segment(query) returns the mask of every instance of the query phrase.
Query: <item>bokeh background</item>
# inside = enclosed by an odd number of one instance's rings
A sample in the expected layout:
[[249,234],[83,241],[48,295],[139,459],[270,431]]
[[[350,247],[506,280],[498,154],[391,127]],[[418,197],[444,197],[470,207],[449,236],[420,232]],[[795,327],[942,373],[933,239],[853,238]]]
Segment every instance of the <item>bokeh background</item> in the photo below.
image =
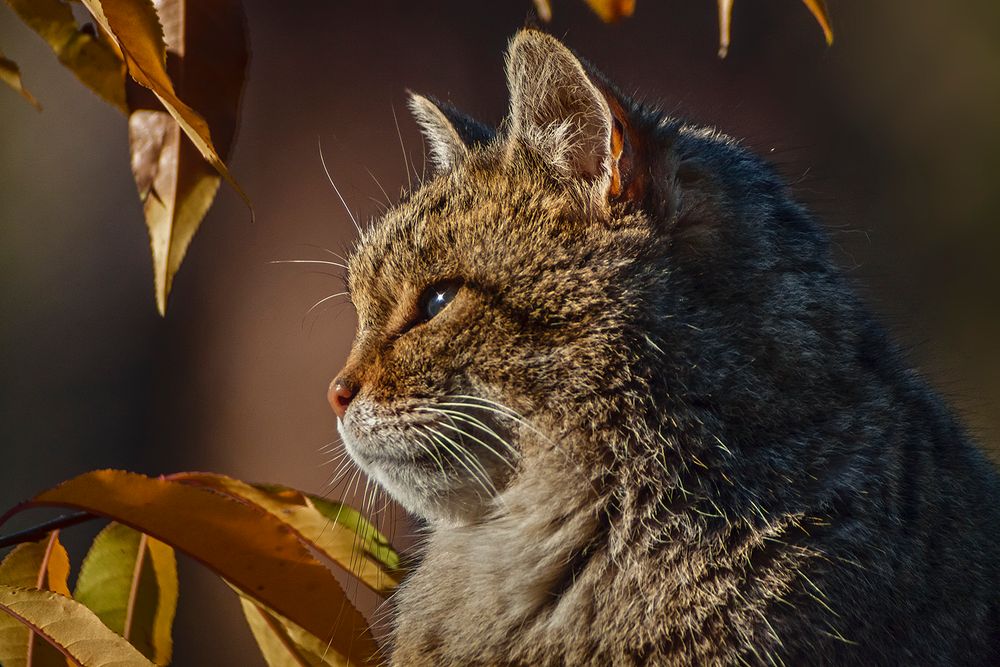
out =
[[[40,115],[5,87],[0,90],[0,502],[3,509],[38,490],[86,470],[112,466],[150,473],[205,469],[324,493],[333,468],[321,448],[337,438],[324,391],[351,347],[355,313],[338,298],[306,313],[315,302],[342,288],[339,279],[307,265],[269,263],[280,259],[326,259],[350,245],[354,229],[322,171],[317,146],[321,138],[328,166],[352,209],[363,220],[377,214],[382,193],[369,169],[393,197],[407,180],[394,114],[406,152],[420,170],[422,141],[405,108],[405,87],[448,99],[486,121],[498,122],[507,107],[501,57],[507,40],[524,21],[528,0],[410,2],[385,0],[346,2],[246,0],[253,54],[232,170],[254,201],[257,222],[225,187],[199,233],[176,280],[167,318],[156,315],[146,234],[129,167],[125,121],[58,65],[43,42],[0,6],[0,46],[22,65],[26,83],[46,107]],[[869,301],[986,448],[1000,446],[1000,6],[995,0],[829,0],[838,42],[829,50],[808,11],[797,0],[740,0],[735,6],[732,49],[727,60],[717,59],[715,3],[708,0],[639,0],[634,18],[604,26],[577,0],[555,0],[552,30],[629,90],[739,137],[777,163],[798,194],[828,225],[843,263],[863,286]],[[179,665],[262,665],[229,590],[195,566],[182,560],[182,595],[175,635]],[[78,554],[90,530],[83,527],[67,537]]]

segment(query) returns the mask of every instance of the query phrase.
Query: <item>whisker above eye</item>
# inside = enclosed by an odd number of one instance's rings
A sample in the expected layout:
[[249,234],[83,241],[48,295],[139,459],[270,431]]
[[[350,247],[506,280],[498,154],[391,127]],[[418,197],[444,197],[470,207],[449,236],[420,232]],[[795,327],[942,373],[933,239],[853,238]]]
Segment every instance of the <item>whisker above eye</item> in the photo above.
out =
[[290,259],[286,260],[272,260],[267,263],[272,264],[315,264],[335,266],[347,270],[348,268],[346,264],[339,262],[324,260],[294,259]]
[[363,235],[362,230],[355,217],[340,192],[332,177],[325,161],[325,158],[323,153],[321,137],[317,137],[319,153],[322,166],[325,173],[338,198],[351,220],[359,235]]
[[343,291],[328,296],[318,301],[312,306],[307,310],[306,315],[308,315],[319,306],[328,301],[335,298],[345,296],[349,296],[349,292]]

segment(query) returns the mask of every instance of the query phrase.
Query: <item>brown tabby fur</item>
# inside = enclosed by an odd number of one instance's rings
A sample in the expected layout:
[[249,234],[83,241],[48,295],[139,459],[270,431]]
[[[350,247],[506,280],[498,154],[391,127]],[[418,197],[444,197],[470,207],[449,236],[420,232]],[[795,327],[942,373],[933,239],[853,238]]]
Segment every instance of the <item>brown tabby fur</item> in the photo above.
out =
[[[414,95],[412,106],[430,141],[439,172],[364,233],[349,263],[350,290],[360,321],[355,347],[339,380],[355,394],[340,425],[345,444],[359,465],[429,526],[421,564],[397,594],[392,665],[1000,665],[1000,493],[995,473],[865,310],[828,254],[824,235],[767,166],[727,137],[638,107],[547,34],[522,30],[507,53],[512,113],[497,135],[445,105]],[[450,303],[430,319],[422,314],[425,290],[444,281],[462,285]]]

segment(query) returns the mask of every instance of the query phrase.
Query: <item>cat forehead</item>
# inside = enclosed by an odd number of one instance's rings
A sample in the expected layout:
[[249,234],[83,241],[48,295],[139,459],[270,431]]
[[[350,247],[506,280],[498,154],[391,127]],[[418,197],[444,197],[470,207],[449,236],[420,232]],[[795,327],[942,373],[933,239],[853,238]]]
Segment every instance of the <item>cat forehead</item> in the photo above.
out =
[[448,173],[430,179],[406,199],[374,222],[363,234],[349,262],[351,276],[359,282],[382,277],[403,278],[428,269],[456,246],[466,247],[495,242],[502,237],[510,243],[527,242],[544,227],[559,224],[575,206],[574,195],[546,177],[543,171],[526,164],[512,165],[484,159],[471,160]]

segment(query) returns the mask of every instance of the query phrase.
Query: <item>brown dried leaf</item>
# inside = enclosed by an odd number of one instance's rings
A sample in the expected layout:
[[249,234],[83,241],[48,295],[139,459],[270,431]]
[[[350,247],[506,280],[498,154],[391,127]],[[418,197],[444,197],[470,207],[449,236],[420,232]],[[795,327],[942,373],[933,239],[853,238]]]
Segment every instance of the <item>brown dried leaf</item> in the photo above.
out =
[[630,16],[634,13],[635,5],[635,0],[585,0],[594,12],[605,22],[614,22]]
[[223,577],[249,596],[285,617],[311,634],[329,642],[331,649],[352,657],[352,664],[361,665],[378,650],[363,617],[349,601],[330,570],[313,556],[309,549],[287,525],[261,508],[206,488],[167,479],[154,479],[123,471],[104,470],[84,474],[42,493],[0,517],[0,525],[12,514],[28,507],[41,505],[77,508],[111,518],[183,551]]
[[84,84],[117,109],[125,112],[125,67],[117,48],[101,37],[79,27],[67,0],[6,0],[10,6],[28,26],[43,38],[57,56],[60,62],[74,73]]
[[[143,205],[153,256],[155,290],[158,309],[163,315],[173,280],[192,239],[213,201],[220,183],[219,173],[193,146],[170,113],[141,87],[133,85],[128,88],[130,145],[132,154],[132,169]],[[212,131],[216,147],[223,158],[229,154],[236,131],[240,99],[249,57],[243,9],[239,0],[156,0],[156,8],[164,30],[167,70],[172,80],[178,82],[176,93],[202,112]]]
[[5,57],[3,51],[0,49],[0,80],[12,88],[16,91],[37,110],[41,111],[42,107],[35,97],[24,87],[20,71],[18,65],[13,61]]
[[[240,97],[248,58],[244,15],[239,0],[157,0],[155,7],[151,0],[82,0],[96,20],[115,40],[124,55],[132,79],[155,95],[158,105],[129,89],[129,111],[143,113],[130,121],[130,137],[133,147],[133,169],[144,207],[154,260],[154,274],[158,309],[164,314],[172,280],[191,240],[214,197],[218,184],[215,173],[226,179],[250,207],[247,196],[229,173],[223,161],[234,137]],[[211,168],[203,166],[169,123],[149,115],[165,109]],[[172,80],[181,82],[176,89]]]
[[[173,281],[192,239],[213,201],[220,183],[219,173],[194,147],[171,114],[141,87],[132,84],[128,89],[130,146],[132,169],[143,206],[153,257],[155,290],[158,309],[163,315]],[[239,0],[156,0],[156,8],[164,29],[167,69],[172,80],[178,82],[176,93],[201,112],[212,129],[215,145],[222,157],[228,155],[236,132],[240,100],[249,56],[244,14]]]

